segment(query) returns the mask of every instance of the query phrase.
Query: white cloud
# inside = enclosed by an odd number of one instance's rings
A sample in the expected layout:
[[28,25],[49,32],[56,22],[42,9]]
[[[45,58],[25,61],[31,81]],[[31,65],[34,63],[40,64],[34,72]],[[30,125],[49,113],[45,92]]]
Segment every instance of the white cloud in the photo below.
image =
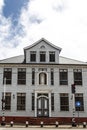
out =
[[[19,19],[19,23],[15,30],[12,27],[11,19],[5,19],[2,15],[5,25],[1,24],[0,27],[0,28],[3,32],[0,39],[1,39],[0,42],[3,42],[3,45],[0,44],[3,50],[7,48],[8,51],[10,45],[10,53],[9,52],[7,56],[5,52],[6,51],[0,52],[2,57],[10,57],[10,54],[13,56],[14,55],[20,54],[23,53],[23,47],[29,45],[43,37],[45,38],[54,44],[62,48],[62,50],[61,55],[67,57],[68,57],[79,60],[87,61],[86,58],[87,53],[86,49],[87,45],[87,9],[86,4],[87,6],[87,0],[41,0],[30,0],[27,6],[23,8],[22,7],[21,13]],[[12,38],[11,31],[14,35],[15,32],[15,37],[13,34],[13,40]],[[18,33],[19,27],[21,28],[19,32]],[[12,40],[8,40],[8,38],[10,39]],[[3,54],[5,55],[2,56],[2,53]],[[5,32],[4,30],[5,28]],[[6,38],[7,36],[7,40]],[[7,47],[6,45],[7,43]]]
[[4,0],[0,0],[0,15],[2,13],[2,9],[4,5]]

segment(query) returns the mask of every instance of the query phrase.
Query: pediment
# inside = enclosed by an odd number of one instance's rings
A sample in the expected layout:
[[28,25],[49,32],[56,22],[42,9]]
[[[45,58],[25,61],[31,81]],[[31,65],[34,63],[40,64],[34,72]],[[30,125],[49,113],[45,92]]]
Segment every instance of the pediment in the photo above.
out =
[[45,39],[43,38],[39,40],[33,44],[24,48],[24,50],[31,50],[29,49],[34,50],[36,50],[38,48],[40,50],[47,50],[49,47],[50,50],[54,49],[52,50],[58,50],[60,54],[61,48],[56,46]]

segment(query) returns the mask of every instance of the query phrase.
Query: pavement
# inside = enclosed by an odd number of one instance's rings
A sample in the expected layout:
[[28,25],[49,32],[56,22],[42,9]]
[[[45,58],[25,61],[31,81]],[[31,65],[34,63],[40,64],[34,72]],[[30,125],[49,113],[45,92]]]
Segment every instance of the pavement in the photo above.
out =
[[51,125],[47,126],[42,126],[44,127],[36,126],[30,126],[30,125],[27,127],[23,125],[24,126],[19,125],[15,125],[12,127],[9,126],[11,125],[8,125],[4,126],[0,126],[0,130],[27,130],[25,129],[32,130],[47,130],[45,129],[50,130],[52,129],[53,130],[59,129],[58,130],[73,129],[75,130],[79,129],[77,130],[86,129],[87,129],[87,128],[83,128],[83,127],[84,126],[80,125],[76,127],[72,127],[71,125],[61,125],[57,127],[53,126],[55,125],[49,126]]

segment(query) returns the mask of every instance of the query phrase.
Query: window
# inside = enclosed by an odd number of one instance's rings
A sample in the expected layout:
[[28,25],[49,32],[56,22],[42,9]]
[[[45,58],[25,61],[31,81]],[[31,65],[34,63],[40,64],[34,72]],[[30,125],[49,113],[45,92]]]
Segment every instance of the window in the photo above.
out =
[[41,51],[40,54],[40,62],[45,62],[46,60],[46,52]]
[[47,83],[47,74],[43,72],[42,71],[39,75],[39,84],[44,85],[48,84]]
[[79,107],[75,105],[76,107],[75,106],[76,111],[84,111],[84,105],[83,98],[83,94],[81,93],[79,94],[75,94],[75,103],[78,102],[80,102],[81,105]]
[[36,62],[36,52],[35,51],[31,51],[30,54],[30,61],[32,62]]
[[36,109],[35,108],[35,95],[36,94],[32,93],[32,110]]
[[49,52],[49,61],[51,62],[55,62],[55,52]]
[[[5,110],[11,110],[11,93],[5,93]],[[2,99],[4,99],[4,92],[2,95]],[[2,103],[2,111],[3,109],[3,101]]]
[[60,85],[68,85],[68,74],[67,69],[60,69],[59,75],[60,81]]
[[54,72],[52,68],[51,71],[51,85],[54,85]]
[[51,110],[54,111],[54,93],[51,93]]
[[26,69],[24,68],[18,68],[18,84],[21,85],[19,84],[23,85],[26,84]]
[[60,110],[63,111],[69,111],[69,98],[67,93],[65,94],[66,93],[61,93],[60,96]]
[[82,70],[80,69],[74,69],[74,84],[77,85],[82,85]]
[[24,93],[17,93],[17,110],[25,110],[26,98],[26,94]]
[[[3,84],[11,84],[12,82],[12,69],[10,68],[4,68],[3,80]],[[6,82],[5,80],[6,78]]]
[[35,83],[35,69],[33,67],[32,72],[32,85],[36,84]]

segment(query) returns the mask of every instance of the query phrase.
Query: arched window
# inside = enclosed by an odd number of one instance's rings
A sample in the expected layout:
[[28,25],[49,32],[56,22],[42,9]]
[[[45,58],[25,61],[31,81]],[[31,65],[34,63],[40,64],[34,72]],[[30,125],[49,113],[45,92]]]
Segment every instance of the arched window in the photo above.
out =
[[39,84],[44,85],[48,84],[47,83],[47,74],[43,72],[39,74]]

